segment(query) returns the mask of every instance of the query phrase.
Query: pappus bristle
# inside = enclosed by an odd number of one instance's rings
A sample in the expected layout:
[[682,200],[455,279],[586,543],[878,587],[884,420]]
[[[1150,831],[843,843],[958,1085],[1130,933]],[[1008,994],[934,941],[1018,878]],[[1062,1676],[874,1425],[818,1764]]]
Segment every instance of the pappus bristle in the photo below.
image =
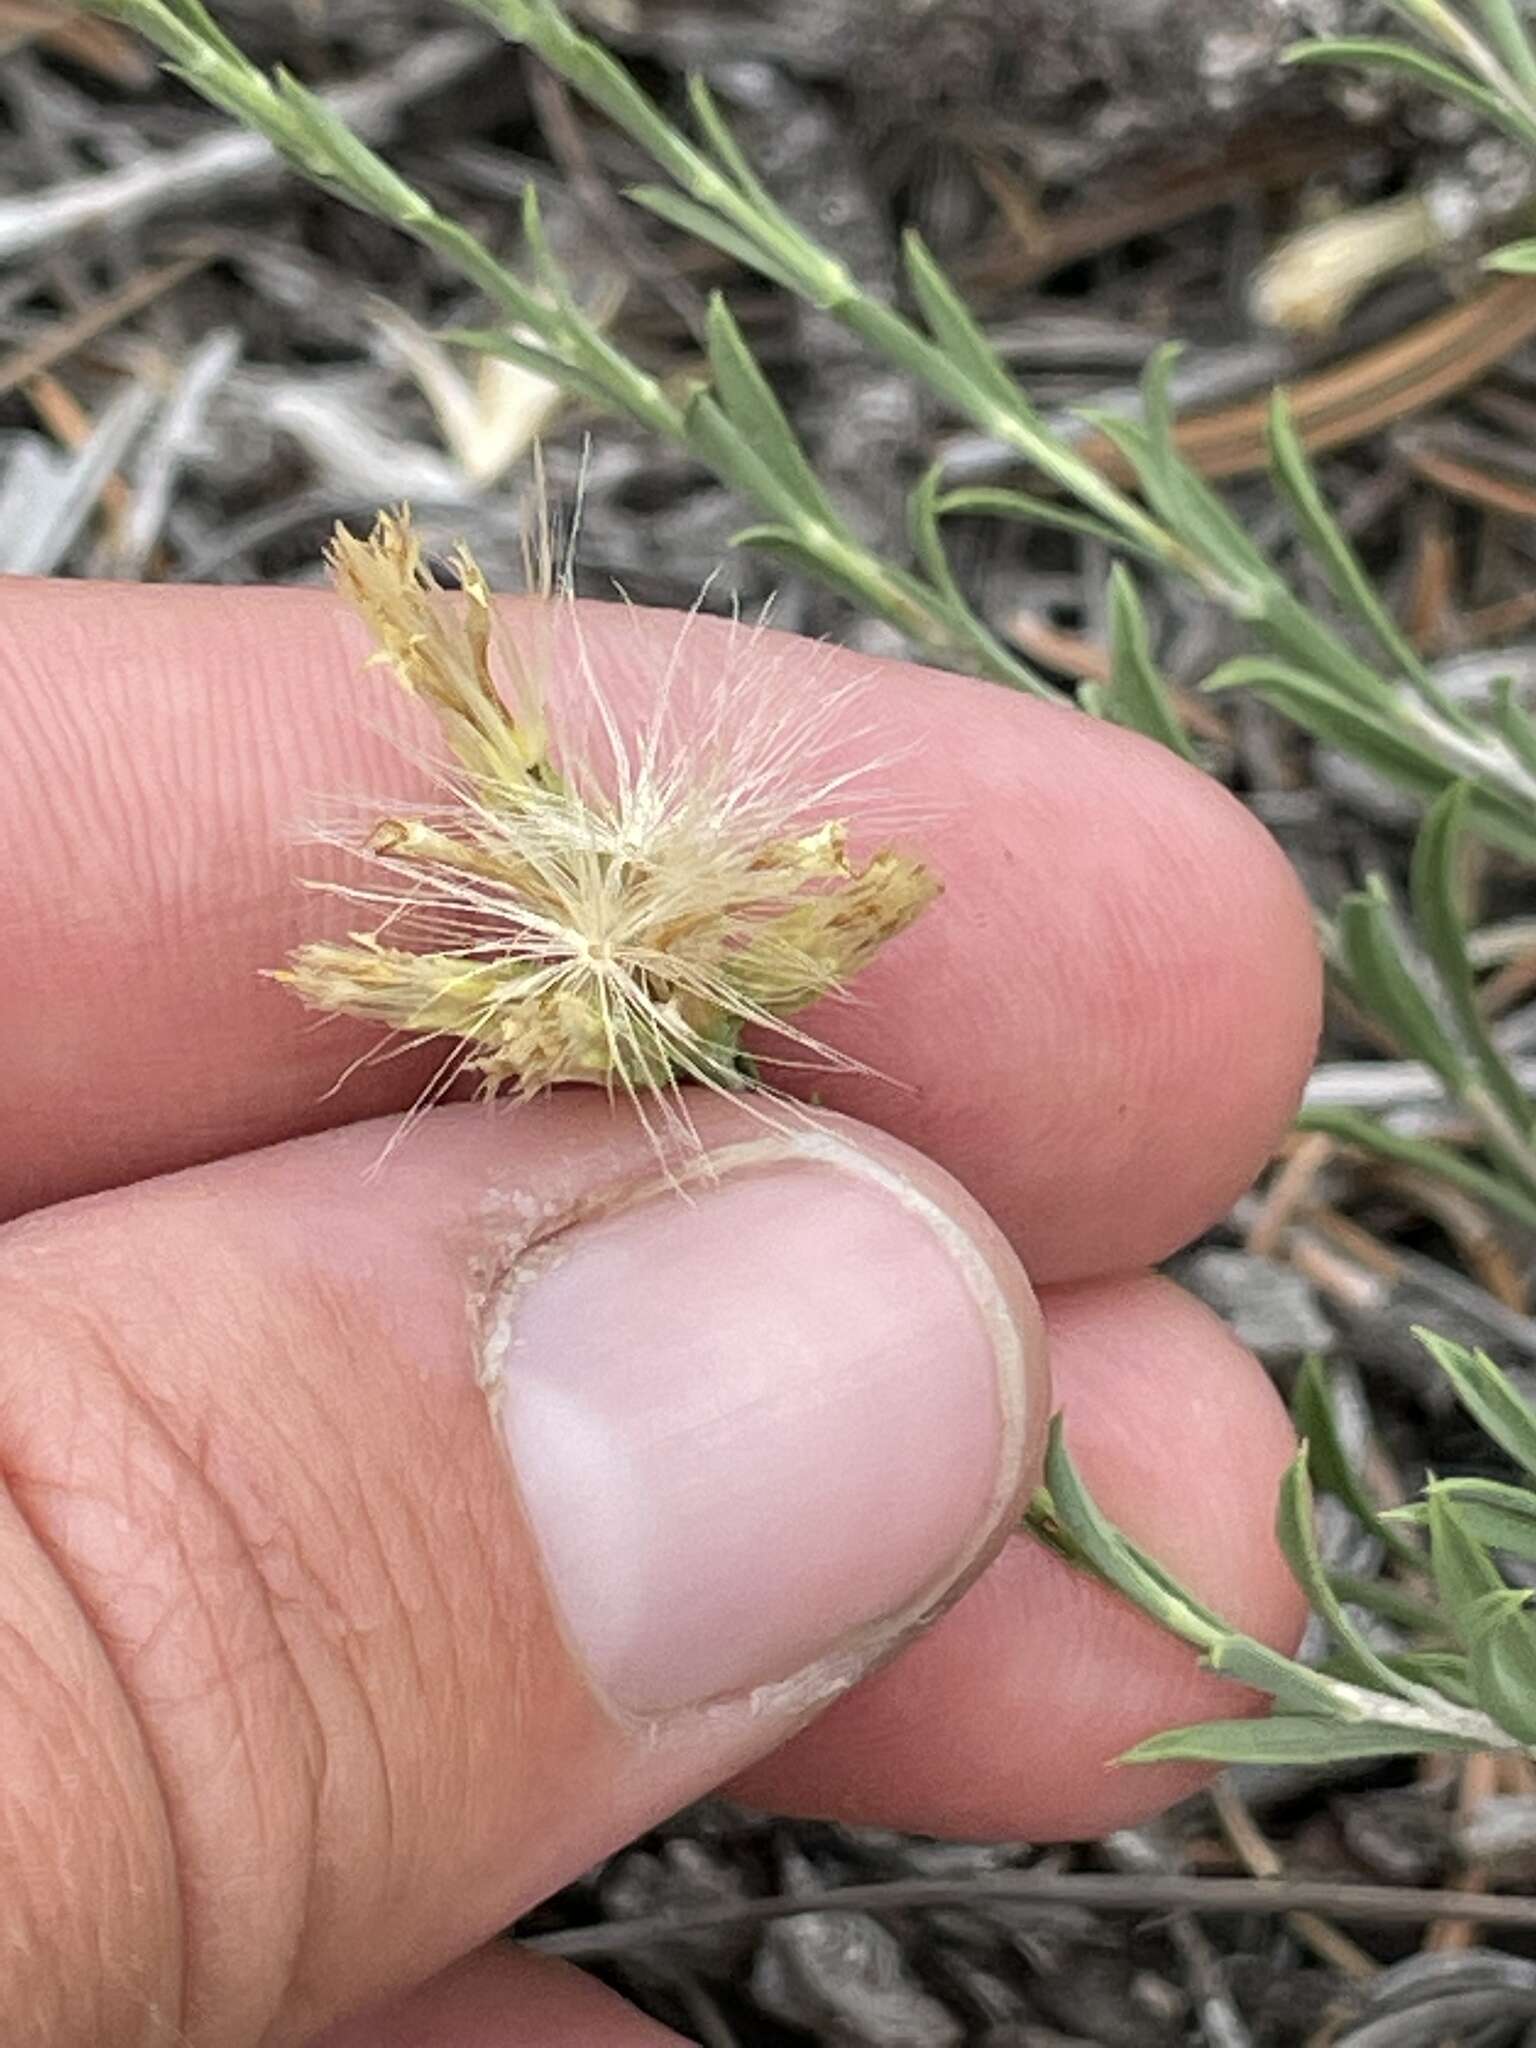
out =
[[372,880],[337,892],[379,914],[372,930],[300,947],[281,976],[314,1009],[375,1019],[394,1033],[451,1041],[441,1081],[468,1067],[488,1088],[529,1094],[577,1081],[661,1107],[668,1128],[687,1128],[686,1112],[665,1094],[689,1080],[734,1093],[757,1085],[757,1069],[741,1040],[748,1026],[773,1031],[798,1054],[834,1065],[837,1059],[788,1020],[819,998],[839,990],[934,897],[939,884],[919,862],[888,847],[859,863],[848,854],[847,767],[822,766],[838,700],[808,718],[802,693],[791,714],[768,693],[715,692],[706,700],[683,681],[686,646],[681,635],[643,731],[624,733],[611,711],[569,606],[570,687],[551,699],[556,597],[546,527],[535,601],[523,607],[516,637],[498,627],[486,582],[465,550],[455,556],[456,593],[438,586],[405,512],[382,516],[366,541],[338,529],[330,556],[338,586],[370,624],[383,663],[437,714],[456,760],[439,807],[377,821],[363,844]]

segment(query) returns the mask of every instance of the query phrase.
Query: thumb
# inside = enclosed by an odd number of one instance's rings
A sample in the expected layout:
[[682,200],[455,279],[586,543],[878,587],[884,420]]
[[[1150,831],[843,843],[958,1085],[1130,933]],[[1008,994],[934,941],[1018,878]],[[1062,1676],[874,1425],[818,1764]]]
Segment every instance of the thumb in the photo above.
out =
[[1046,1407],[1039,1327],[1029,1289],[1001,1238],[954,1183],[894,1141],[831,1119],[771,1128],[724,1103],[698,1111],[712,1174],[669,1187],[632,1120],[595,1100],[560,1097],[507,1121],[455,1110],[433,1116],[377,1176],[380,1128],[358,1126],[39,1215],[0,1234],[0,1460],[0,1754],[0,1896],[23,1899],[22,1969],[0,1993],[0,2035],[11,2044],[298,2041],[332,2018],[423,1979],[617,1843],[773,1748],[939,1608],[992,1554],[1035,1473]]

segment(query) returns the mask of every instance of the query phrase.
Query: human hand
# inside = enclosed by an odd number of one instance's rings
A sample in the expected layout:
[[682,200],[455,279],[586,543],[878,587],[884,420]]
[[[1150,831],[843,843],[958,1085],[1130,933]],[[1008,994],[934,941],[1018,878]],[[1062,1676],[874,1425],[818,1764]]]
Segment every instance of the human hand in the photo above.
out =
[[[948,894],[867,976],[830,1035],[892,1079],[817,1077],[843,1122],[771,1132],[731,1105],[700,1103],[700,1129],[730,1170],[692,1195],[625,1204],[651,1163],[634,1121],[582,1090],[509,1114],[442,1109],[369,1175],[431,1057],[365,1068],[333,1099],[325,1092],[367,1031],[320,1031],[257,972],[336,919],[295,887],[294,824],[324,791],[400,796],[414,712],[361,673],[354,628],[320,595],[13,584],[0,593],[0,1215],[0,1644],[0,2033],[11,2048],[315,2042],[334,2048],[639,2048],[673,2038],[581,1977],[487,1940],[515,1914],[661,1815],[718,1784],[772,1806],[969,1835],[1093,1834],[1150,1813],[1194,1782],[1185,1771],[1105,1768],[1154,1728],[1232,1710],[1232,1691],[1126,1607],[1008,1530],[1035,1474],[1046,1342],[1075,1457],[1108,1512],[1238,1623],[1286,1643],[1299,1614],[1269,1523],[1290,1432],[1268,1383],[1210,1315],[1145,1270],[1224,1210],[1282,1130],[1312,1053],[1319,985],[1306,908],[1280,853],[1226,795],[1145,742],[985,686],[887,664],[864,705],[911,745],[890,774]],[[676,637],[673,619],[589,611],[587,637],[619,706],[641,705]],[[781,688],[810,692],[869,664],[783,647]],[[722,629],[698,622],[687,659],[719,659]]]

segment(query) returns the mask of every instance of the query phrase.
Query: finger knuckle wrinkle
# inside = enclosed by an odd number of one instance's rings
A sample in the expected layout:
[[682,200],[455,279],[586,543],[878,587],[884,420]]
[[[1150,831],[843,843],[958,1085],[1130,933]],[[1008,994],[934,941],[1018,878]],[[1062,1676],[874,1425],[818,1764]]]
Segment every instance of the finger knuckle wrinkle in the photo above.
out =
[[[112,1763],[97,1761],[90,1796],[100,1817],[116,1799],[119,1837],[153,1846],[173,1898],[151,1938],[178,1955],[174,2026],[201,2039],[199,2014],[241,2012],[262,2026],[281,2003],[314,1844],[315,1786],[321,1771],[307,1701],[257,1559],[237,1518],[206,1472],[201,1444],[156,1408],[113,1320],[86,1303],[7,1288],[0,1323],[4,1469],[10,1498],[34,1553],[54,1580],[57,1605],[95,1663],[87,1722],[66,1739],[42,1687],[22,1697],[23,1725],[49,1729],[52,1757],[67,1760],[68,1746],[111,1753]],[[34,1798],[45,1813],[65,1812],[69,1803],[47,1784],[46,1766]],[[98,1891],[112,1880],[103,1866],[93,1878]]]

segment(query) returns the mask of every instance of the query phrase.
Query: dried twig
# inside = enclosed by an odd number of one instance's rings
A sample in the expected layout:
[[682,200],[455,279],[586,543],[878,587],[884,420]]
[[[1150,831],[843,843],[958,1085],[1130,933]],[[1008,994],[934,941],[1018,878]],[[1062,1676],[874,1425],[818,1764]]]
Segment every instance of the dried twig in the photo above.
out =
[[36,341],[0,360],[0,397],[4,397],[150,305],[191,276],[217,253],[214,243],[201,244],[161,266],[143,272],[116,291],[55,326]]
[[0,0],[0,58],[34,40],[122,85],[142,85],[153,73],[143,49],[112,24],[80,19],[70,0]]
[[[48,250],[91,228],[137,223],[189,201],[204,204],[230,189],[278,173],[280,158],[267,140],[246,130],[224,128],[179,150],[149,156],[109,172],[68,182],[39,195],[0,201],[0,262]],[[457,79],[485,58],[486,40],[474,32],[450,31],[413,45],[400,59],[327,96],[326,104],[351,125],[368,134],[388,134],[403,109]]]
[[[1536,334],[1536,281],[1509,277],[1493,283],[1463,303],[1435,315],[1377,347],[1292,383],[1290,397],[1296,427],[1308,452],[1315,455],[1352,444],[1383,427],[1426,410],[1473,383]],[[1179,422],[1173,439],[1183,456],[1209,480],[1263,473],[1269,461],[1266,437],[1267,400],[1261,399],[1189,417]],[[1097,435],[1081,442],[1079,451],[1115,481],[1128,481],[1133,471],[1123,455]]]
[[1019,1908],[1069,1905],[1091,1910],[1149,1916],[1175,1912],[1270,1915],[1303,1912],[1361,1924],[1418,1925],[1448,1916],[1526,1933],[1536,1932],[1536,1899],[1425,1888],[1351,1884],[1324,1880],[1210,1878],[1165,1874],[1127,1875],[1090,1872],[994,1872],[958,1880],[914,1880],[838,1888],[818,1895],[758,1899],[686,1914],[654,1916],[527,1937],[525,1947],[578,1960],[628,1952],[707,1932],[739,1929],[793,1915],[818,1912],[860,1912],[879,1915],[957,1906]]

